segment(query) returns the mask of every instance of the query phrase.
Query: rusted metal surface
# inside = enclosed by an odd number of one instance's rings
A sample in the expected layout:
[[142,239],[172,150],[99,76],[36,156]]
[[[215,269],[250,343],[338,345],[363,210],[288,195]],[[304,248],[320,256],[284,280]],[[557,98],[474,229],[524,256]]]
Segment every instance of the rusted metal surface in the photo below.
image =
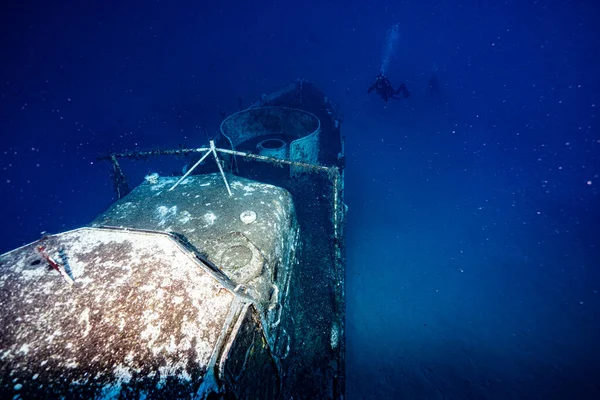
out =
[[224,349],[220,367],[222,374],[222,379],[227,382],[227,386],[237,399],[279,399],[281,394],[281,378],[277,372],[279,366],[271,355],[270,347],[258,314],[251,304],[247,304],[242,311],[240,317],[234,327],[232,334],[234,338]]
[[81,229],[44,240],[47,251],[58,259],[62,253],[69,259],[65,264],[75,283],[71,288],[55,270],[49,270],[31,245],[7,254],[1,257],[0,299],[4,307],[0,317],[4,333],[0,336],[1,384],[3,393],[9,390],[24,396],[73,393],[111,398],[121,393],[145,391],[149,394],[185,395],[195,392],[194,384],[203,375],[234,296],[209,272],[186,254],[169,237],[140,233]]
[[[118,226],[178,233],[185,236],[190,243],[216,265],[235,283],[246,287],[246,293],[258,300],[260,308],[265,308],[273,301],[270,287],[287,281],[290,265],[283,262],[296,245],[298,231],[292,199],[287,191],[278,187],[230,175],[233,196],[228,196],[218,173],[205,175],[193,175],[187,178],[173,191],[167,191],[178,179],[167,177],[153,177],[137,187],[125,198],[115,204],[93,222],[93,226]],[[243,217],[252,211],[257,217],[250,223]]]
[[[234,326],[247,326],[249,318],[243,313],[252,303],[247,297],[236,294],[232,284],[196,258],[168,235],[133,231],[82,228],[44,239],[0,256],[0,300],[3,305],[0,315],[3,330],[0,336],[0,391],[4,395],[34,398],[51,397],[117,398],[124,396],[144,396],[174,398],[202,397],[198,390],[212,364],[229,369],[228,363],[240,363],[232,358],[221,358],[222,349],[239,339],[230,333]],[[64,267],[75,283],[71,286],[35,249],[42,244],[50,256]],[[260,318],[255,311],[253,325],[244,330],[260,330]],[[276,368],[269,372],[277,381]],[[238,376],[254,372],[240,370]],[[217,390],[226,391],[232,389],[221,386]],[[209,374],[222,374],[218,368]]]

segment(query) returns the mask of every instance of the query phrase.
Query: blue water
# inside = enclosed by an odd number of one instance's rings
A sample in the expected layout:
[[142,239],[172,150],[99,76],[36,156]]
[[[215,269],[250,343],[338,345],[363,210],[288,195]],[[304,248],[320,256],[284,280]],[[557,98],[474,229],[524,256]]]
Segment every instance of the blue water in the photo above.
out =
[[389,30],[386,36],[385,45],[382,57],[382,61],[380,69],[380,74],[387,75],[389,64],[391,60],[395,55],[395,50],[398,44],[398,41],[400,37],[400,28],[398,24],[394,24]]
[[[0,253],[40,237],[41,232],[55,232],[87,224],[114,200],[109,165],[96,161],[97,156],[110,150],[198,146],[207,143],[201,125],[216,133],[222,108],[226,115],[299,77],[315,81],[343,111],[347,153],[346,200],[348,205],[347,328],[347,398],[357,399],[600,399],[600,224],[600,36],[597,26],[599,10],[591,1],[485,2],[469,1],[436,3],[363,1],[289,2],[168,2],[164,1],[102,2],[20,2],[1,6],[2,61],[0,65],[0,203],[2,207]],[[365,93],[381,66],[387,31],[398,23],[400,39],[386,68],[393,86],[405,81],[412,97],[385,104],[375,93]],[[178,162],[128,164],[135,180],[154,170],[167,175],[181,167]],[[428,87],[434,75],[440,91]]]

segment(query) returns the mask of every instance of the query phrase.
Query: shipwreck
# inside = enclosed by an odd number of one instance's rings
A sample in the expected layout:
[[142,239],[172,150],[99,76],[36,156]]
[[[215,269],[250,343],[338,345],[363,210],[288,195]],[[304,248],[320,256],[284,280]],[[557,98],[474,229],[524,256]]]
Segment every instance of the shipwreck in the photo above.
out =
[[[2,301],[0,347],[0,392],[14,398],[72,398],[335,399],[345,398],[345,258],[344,149],[340,115],[333,103],[310,82],[297,81],[223,120],[219,133],[203,147],[114,153],[101,157],[110,164],[117,201],[86,227],[49,235],[0,256],[0,297]],[[152,158],[182,156],[182,172],[178,175],[150,174],[130,191],[126,165]]]

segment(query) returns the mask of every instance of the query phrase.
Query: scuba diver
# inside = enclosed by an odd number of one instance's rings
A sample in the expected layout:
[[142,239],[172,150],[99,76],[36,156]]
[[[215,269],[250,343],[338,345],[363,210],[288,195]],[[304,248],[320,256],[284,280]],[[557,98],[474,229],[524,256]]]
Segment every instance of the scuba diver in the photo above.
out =
[[403,83],[396,89],[393,88],[389,80],[386,76],[380,73],[376,77],[375,82],[368,88],[367,94],[371,93],[373,90],[387,103],[391,99],[401,99],[395,95],[402,94],[404,98],[408,98],[410,94],[405,84]]

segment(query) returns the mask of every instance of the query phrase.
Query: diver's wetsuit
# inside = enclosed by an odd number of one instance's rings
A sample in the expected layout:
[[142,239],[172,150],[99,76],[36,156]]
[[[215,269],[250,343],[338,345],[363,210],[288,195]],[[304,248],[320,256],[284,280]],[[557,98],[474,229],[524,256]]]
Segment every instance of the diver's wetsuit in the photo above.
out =
[[374,90],[387,103],[391,99],[398,99],[400,98],[395,96],[398,94],[402,94],[404,98],[408,98],[411,95],[404,83],[401,84],[398,89],[394,89],[391,84],[388,78],[382,74],[378,74],[374,83],[368,89],[367,93],[370,93]]

